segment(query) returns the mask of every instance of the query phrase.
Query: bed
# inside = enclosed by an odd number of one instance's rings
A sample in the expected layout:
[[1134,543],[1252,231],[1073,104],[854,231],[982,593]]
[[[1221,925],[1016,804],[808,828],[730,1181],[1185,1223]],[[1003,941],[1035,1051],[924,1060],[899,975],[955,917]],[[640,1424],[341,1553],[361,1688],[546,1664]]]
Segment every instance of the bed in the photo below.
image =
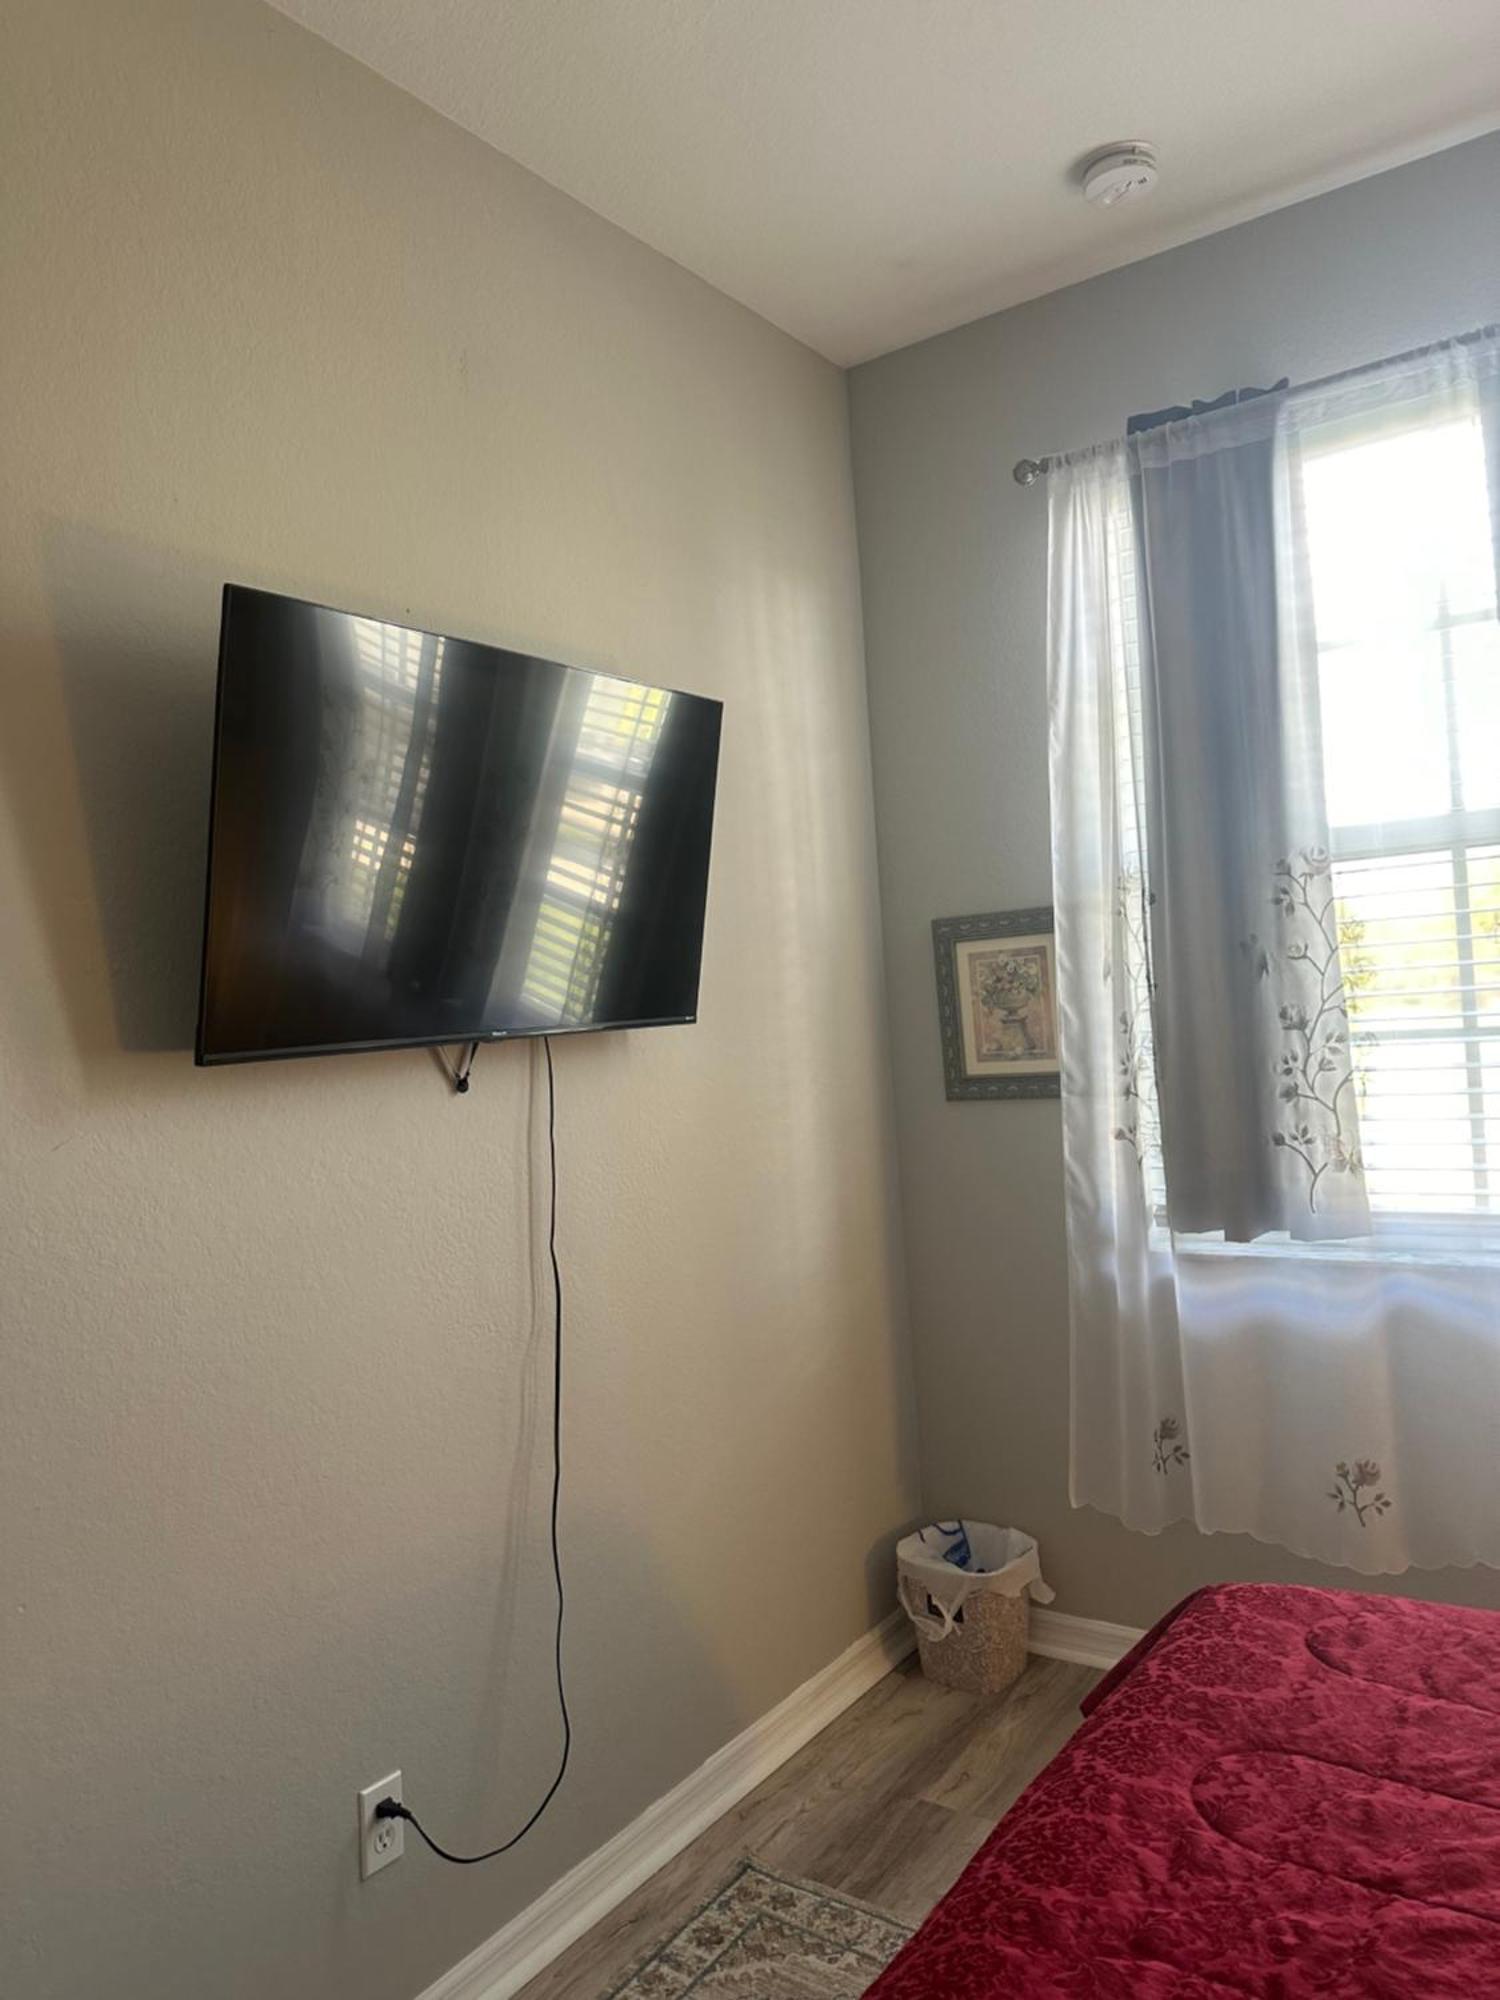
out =
[[1500,1995],[1500,1614],[1338,1591],[1247,1585],[1209,1588],[1185,1600],[1093,1690],[1081,1729],[1000,1824],[947,1896],[871,1989],[867,2000],[1293,2000],[1480,2000]]

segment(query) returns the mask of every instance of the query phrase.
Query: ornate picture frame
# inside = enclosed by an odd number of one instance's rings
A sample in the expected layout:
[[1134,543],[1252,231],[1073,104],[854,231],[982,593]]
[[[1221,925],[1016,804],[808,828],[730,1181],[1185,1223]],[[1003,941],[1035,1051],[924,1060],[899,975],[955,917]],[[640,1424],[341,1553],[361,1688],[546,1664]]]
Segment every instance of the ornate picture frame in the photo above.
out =
[[932,926],[945,1089],[948,1100],[1060,1098],[1054,912],[1051,906],[933,919]]

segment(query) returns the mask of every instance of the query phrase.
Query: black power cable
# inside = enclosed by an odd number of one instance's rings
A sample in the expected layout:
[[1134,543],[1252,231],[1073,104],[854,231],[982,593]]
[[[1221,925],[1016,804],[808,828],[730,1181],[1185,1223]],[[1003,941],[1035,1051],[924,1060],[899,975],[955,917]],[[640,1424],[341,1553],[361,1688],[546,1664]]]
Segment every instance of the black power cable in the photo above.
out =
[[538,1823],[563,1783],[571,1753],[572,1731],[563,1675],[563,1641],[565,1598],[559,1539],[559,1509],[562,1465],[561,1436],[563,1325],[563,1290],[557,1250],[557,1209],[558,1187],[556,1131],[556,1085],[550,1037],[542,1037],[548,1085],[548,1143],[550,1167],[550,1193],[548,1245],[554,1288],[553,1449],[553,1474],[550,1515],[550,1538],[556,1597],[554,1661],[558,1704],[563,1726],[563,1743],[557,1771],[542,1799],[519,1830],[506,1841],[485,1852],[472,1855],[453,1854],[434,1841],[411,1810],[391,1797],[377,1802],[374,1818],[407,1821],[436,1856],[455,1865],[474,1865],[498,1857],[515,1847]]

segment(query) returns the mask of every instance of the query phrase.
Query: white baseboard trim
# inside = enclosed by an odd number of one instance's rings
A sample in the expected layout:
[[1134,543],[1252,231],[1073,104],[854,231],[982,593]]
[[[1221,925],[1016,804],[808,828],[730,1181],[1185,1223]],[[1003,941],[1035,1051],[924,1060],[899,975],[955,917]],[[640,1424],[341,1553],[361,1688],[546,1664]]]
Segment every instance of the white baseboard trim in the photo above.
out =
[[1033,1605],[1030,1614],[1029,1651],[1034,1655],[1100,1668],[1108,1668],[1117,1663],[1143,1635],[1142,1629],[1084,1618]]
[[[913,1650],[915,1641],[908,1619],[898,1610],[723,1748],[551,1887],[509,1923],[425,1990],[418,2000],[509,2000],[518,1990],[878,1682]],[[1101,1668],[1112,1666],[1142,1635],[1141,1630],[1031,1606],[1029,1650],[1035,1655]]]
[[915,1642],[907,1618],[898,1610],[728,1744],[553,1885],[509,1923],[424,1991],[419,2000],[507,2000],[562,1952],[879,1681],[912,1650]]

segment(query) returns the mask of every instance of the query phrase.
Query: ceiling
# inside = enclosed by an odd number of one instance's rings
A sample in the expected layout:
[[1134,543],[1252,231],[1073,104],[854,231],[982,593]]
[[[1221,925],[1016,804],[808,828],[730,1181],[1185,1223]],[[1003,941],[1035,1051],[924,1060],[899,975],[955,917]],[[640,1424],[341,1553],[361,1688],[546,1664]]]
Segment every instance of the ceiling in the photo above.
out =
[[[1001,0],[274,0],[280,9],[585,204],[837,362],[849,364],[1500,125],[1500,5],[1491,0]],[[1079,159],[1113,140],[1153,141],[1163,169],[1157,192],[1131,207],[1098,213],[1078,195]]]

